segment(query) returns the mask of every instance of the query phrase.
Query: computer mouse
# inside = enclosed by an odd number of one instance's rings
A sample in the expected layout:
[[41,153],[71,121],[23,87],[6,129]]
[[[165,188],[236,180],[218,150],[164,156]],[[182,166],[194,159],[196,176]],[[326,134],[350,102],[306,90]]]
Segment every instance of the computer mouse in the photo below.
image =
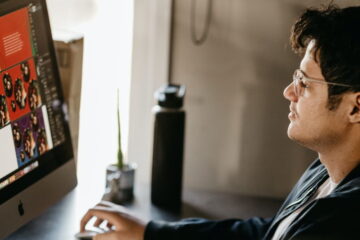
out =
[[87,230],[89,231],[79,232],[74,235],[75,237],[76,238],[80,240],[92,240],[95,235],[99,234],[100,233],[95,231],[91,231]]

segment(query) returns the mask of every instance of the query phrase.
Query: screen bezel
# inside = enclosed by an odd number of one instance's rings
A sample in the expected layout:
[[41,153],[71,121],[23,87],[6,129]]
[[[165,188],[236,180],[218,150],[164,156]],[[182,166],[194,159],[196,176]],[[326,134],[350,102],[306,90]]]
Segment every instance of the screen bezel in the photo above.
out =
[[[64,111],[62,113],[65,135],[65,142],[55,147],[49,151],[35,159],[26,165],[7,175],[7,177],[27,166],[35,161],[39,161],[39,166],[19,179],[0,190],[0,205],[7,201],[22,191],[46,176],[73,158],[73,152],[69,127]],[[45,0],[0,0],[0,17],[6,14],[28,6],[32,3],[40,3],[42,8],[43,19],[46,41],[49,52],[52,65],[53,75],[59,95],[59,99],[62,106],[65,104],[64,97],[60,80],[60,76],[52,36],[47,8]]]

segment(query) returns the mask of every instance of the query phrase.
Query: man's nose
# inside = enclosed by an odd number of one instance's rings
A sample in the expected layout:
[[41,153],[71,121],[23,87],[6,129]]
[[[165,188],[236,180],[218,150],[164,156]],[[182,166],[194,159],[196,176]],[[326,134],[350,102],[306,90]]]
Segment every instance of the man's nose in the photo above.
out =
[[294,82],[291,83],[285,88],[283,92],[283,96],[288,100],[292,102],[296,102],[298,99],[298,97],[295,91]]

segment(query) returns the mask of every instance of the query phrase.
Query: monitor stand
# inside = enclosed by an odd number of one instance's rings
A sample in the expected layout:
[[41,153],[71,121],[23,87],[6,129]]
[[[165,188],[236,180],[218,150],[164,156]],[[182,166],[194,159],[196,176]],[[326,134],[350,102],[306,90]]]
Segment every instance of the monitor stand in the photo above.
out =
[[0,240],[6,236],[42,213],[49,207],[53,205],[77,185],[76,173],[76,169],[74,160],[70,160],[63,165],[28,188],[18,194],[0,206],[1,214],[4,216],[8,216],[6,222],[2,223],[0,234]]

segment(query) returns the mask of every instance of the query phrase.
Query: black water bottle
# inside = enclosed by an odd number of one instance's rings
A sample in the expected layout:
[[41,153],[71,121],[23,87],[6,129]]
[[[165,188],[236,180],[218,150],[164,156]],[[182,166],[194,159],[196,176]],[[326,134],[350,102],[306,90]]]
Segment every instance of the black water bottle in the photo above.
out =
[[158,90],[155,95],[158,102],[158,105],[154,107],[153,111],[155,115],[155,120],[153,154],[151,192],[151,197],[152,203],[158,206],[169,210],[176,211],[181,210],[182,186],[183,164],[184,132],[185,126],[185,112],[182,108],[185,92],[185,86],[171,84],[163,87]]

